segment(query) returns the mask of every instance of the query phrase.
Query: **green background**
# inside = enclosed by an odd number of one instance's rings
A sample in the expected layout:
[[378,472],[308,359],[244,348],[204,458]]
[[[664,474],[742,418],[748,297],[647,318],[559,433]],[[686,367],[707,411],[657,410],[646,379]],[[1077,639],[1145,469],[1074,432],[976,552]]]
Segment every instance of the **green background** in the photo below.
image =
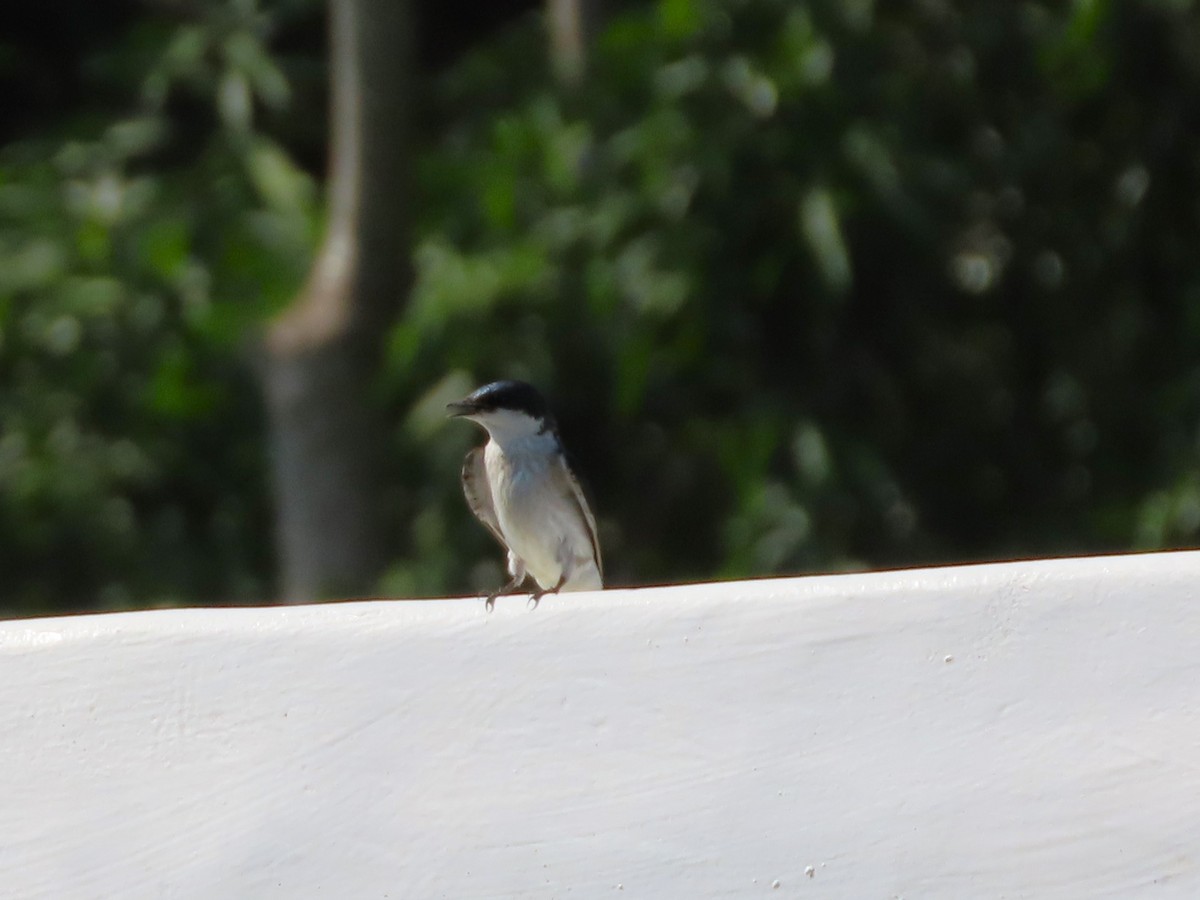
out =
[[[460,458],[479,434],[442,418],[443,403],[494,377],[524,377],[545,389],[595,500],[610,583],[634,584],[1188,546],[1200,531],[1200,14],[1185,0],[1070,3],[662,0],[607,10],[581,84],[566,88],[552,76],[537,12],[514,15],[417,60],[411,291],[402,286],[373,400],[387,410],[392,561],[378,591],[417,596],[475,591],[500,583],[500,552],[466,510],[457,484]],[[324,9],[310,0],[123,6],[74,1],[0,45],[5,104],[0,164],[0,613],[276,600],[267,430],[256,371],[262,324],[299,289],[322,230],[325,126]]]

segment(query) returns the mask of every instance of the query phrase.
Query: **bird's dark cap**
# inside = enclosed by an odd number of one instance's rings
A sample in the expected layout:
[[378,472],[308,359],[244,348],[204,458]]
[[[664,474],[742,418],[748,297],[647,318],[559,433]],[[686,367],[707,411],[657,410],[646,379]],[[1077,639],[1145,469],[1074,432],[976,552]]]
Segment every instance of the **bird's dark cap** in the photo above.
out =
[[548,406],[539,391],[531,385],[521,381],[506,380],[494,382],[479,388],[459,402],[448,404],[447,408],[450,416],[467,416],[499,410],[508,410],[522,412],[535,419],[545,419],[548,415]]

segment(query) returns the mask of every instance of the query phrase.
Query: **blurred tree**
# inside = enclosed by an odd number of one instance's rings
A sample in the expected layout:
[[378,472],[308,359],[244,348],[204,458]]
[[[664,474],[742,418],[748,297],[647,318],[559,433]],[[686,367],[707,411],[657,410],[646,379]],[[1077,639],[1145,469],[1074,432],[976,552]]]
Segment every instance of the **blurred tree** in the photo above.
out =
[[406,257],[409,204],[404,184],[411,159],[406,114],[413,88],[410,67],[412,16],[404,0],[330,0],[332,103],[332,142],[328,229],[305,286],[292,305],[270,324],[266,337],[265,380],[275,477],[277,542],[284,596],[293,603],[339,592],[361,592],[371,589],[386,560],[387,544],[380,501],[384,485],[383,455],[386,429],[371,385],[379,363],[382,336],[408,288]]
[[220,2],[173,8],[171,14],[104,20],[104,27],[69,31],[68,50],[29,38],[0,59],[32,60],[38,84],[20,89],[66,105],[61,110],[39,107],[10,120],[31,133],[0,148],[0,571],[0,610],[15,611],[125,607],[167,602],[243,602],[269,595],[271,525],[262,458],[262,413],[243,353],[246,334],[299,285],[316,222],[315,186],[281,146],[289,104],[299,99],[304,59],[267,52],[267,43],[302,10],[280,7],[268,15],[252,5]]
[[[426,225],[418,245],[415,295],[393,339],[393,377],[414,391],[425,373],[448,372],[407,424],[413,464],[427,469],[412,557],[392,568],[397,590],[441,583],[483,585],[495,576],[492,551],[446,485],[461,438],[437,432],[423,414],[460,383],[515,373],[555,389],[568,439],[593,477],[613,581],[662,580],[1173,545],[1200,537],[1200,358],[1196,310],[1200,273],[1184,249],[1200,230],[1194,197],[1200,189],[1200,26],[1192,3],[1046,4],[727,0],[664,0],[610,20],[576,89],[560,90],[537,63],[535,31],[515,31],[446,78],[448,122],[440,152],[425,159]],[[462,571],[461,547],[478,547],[480,567]]]
[[556,76],[566,84],[576,84],[584,75],[588,46],[598,31],[600,16],[600,0],[545,0],[545,17],[547,25],[551,63]]
[[[448,70],[412,83],[396,58],[349,75],[365,77],[359,125],[336,128],[326,243],[311,266],[322,214],[310,170],[322,167],[322,30],[313,0],[221,0],[123,5],[113,18],[70,0],[62,47],[39,44],[17,29],[0,38],[4,146],[0,151],[0,603],[7,611],[263,599],[274,575],[266,429],[250,373],[269,321],[263,370],[279,435],[280,499],[343,483],[361,511],[341,520],[302,499],[286,513],[305,539],[279,538],[300,566],[329,567],[288,583],[289,600],[336,588],[352,552],[365,572],[390,555],[384,586],[398,594],[427,594],[495,584],[500,555],[466,510],[456,480],[462,452],[478,435],[444,425],[443,402],[496,375],[527,377],[547,388],[594,493],[612,581],[627,583],[1192,544],[1200,540],[1200,206],[1200,14],[1190,0],[1079,4],[839,0],[668,0],[606,7],[605,25],[586,46],[587,76],[564,82],[547,47],[549,12],[494,31],[513,1],[469,15],[462,0],[422,5],[425,61],[452,61],[465,33],[488,37]],[[299,474],[323,432],[338,449],[334,474]],[[376,163],[391,140],[418,171],[413,199],[405,197],[401,156]],[[381,378],[367,380],[373,329],[388,343]],[[394,182],[338,180],[345,159]],[[390,430],[371,418],[387,405],[407,411]],[[356,39],[387,44],[386,15]],[[418,103],[415,143],[401,131],[408,103]],[[355,255],[335,252],[347,235],[371,236]],[[383,505],[398,526],[386,542],[375,515]],[[411,300],[401,308],[406,262],[416,270]],[[411,213],[416,246],[408,259],[404,234]]]

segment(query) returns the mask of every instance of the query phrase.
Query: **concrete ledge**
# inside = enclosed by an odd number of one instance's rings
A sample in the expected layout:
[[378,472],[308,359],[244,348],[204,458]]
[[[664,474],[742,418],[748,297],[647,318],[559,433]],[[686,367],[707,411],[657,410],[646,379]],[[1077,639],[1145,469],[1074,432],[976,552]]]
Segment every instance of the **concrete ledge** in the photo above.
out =
[[1066,898],[1200,897],[1200,554],[1191,552],[718,584],[548,597],[532,612],[518,599],[502,599],[490,616],[476,600],[361,603],[266,609],[165,611],[0,623],[0,895],[6,898],[370,898],[575,897]]

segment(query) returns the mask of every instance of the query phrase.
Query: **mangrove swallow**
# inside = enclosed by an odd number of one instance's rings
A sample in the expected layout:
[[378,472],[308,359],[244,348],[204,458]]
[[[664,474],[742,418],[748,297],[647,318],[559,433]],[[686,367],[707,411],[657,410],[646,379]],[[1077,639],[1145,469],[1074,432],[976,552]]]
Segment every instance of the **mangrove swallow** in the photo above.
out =
[[462,486],[470,509],[507,551],[510,581],[486,599],[489,610],[498,594],[514,592],[531,575],[538,586],[531,599],[535,602],[546,593],[602,589],[602,564],[594,517],[566,457],[553,418],[542,395],[531,385],[517,381],[501,381],[486,385],[447,407],[450,416],[467,418],[486,429],[489,441],[467,453],[462,470]]

